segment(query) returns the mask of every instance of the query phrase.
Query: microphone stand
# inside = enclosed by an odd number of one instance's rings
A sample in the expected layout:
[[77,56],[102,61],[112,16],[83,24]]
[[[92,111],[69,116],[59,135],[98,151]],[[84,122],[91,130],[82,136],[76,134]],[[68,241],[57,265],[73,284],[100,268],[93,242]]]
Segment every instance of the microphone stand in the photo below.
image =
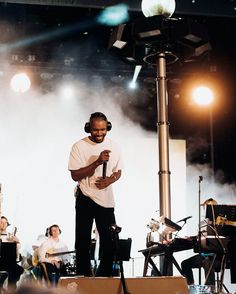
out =
[[123,261],[121,255],[121,253],[119,245],[119,234],[121,230],[122,229],[115,224],[110,226],[110,229],[112,233],[114,241],[115,241],[116,252],[115,254],[117,259],[117,255],[118,257],[120,269],[120,276],[123,289],[123,293],[126,294],[131,294],[128,291],[124,275]]
[[201,176],[199,176],[199,183],[198,200],[198,236],[199,258],[199,285],[201,285],[201,269],[202,261],[201,263],[202,258],[201,253],[201,208],[201,182],[203,179],[203,177]]

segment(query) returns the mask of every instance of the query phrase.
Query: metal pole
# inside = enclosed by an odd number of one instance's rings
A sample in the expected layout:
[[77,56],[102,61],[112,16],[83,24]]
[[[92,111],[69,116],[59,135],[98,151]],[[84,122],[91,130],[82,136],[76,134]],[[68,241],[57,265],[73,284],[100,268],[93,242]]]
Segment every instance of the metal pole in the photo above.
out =
[[[162,52],[157,54],[157,78],[156,82],[157,92],[157,104],[158,124],[157,122],[158,130],[158,135],[159,157],[159,195],[160,215],[171,219],[171,209],[170,186],[170,182],[169,159],[169,133],[168,110],[168,99],[166,87],[166,53]],[[164,256],[160,256],[160,266],[161,272],[163,272],[165,259]],[[167,270],[168,276],[173,274],[172,266],[170,263]],[[160,241],[162,241],[162,237],[160,235]]]
[[215,180],[215,176],[214,172],[215,174],[214,157],[214,141],[213,124],[213,110],[211,105],[210,104],[209,111],[210,127],[210,158],[212,173],[212,183],[213,185]]
[[201,285],[201,268],[202,264],[201,259],[202,261],[201,246],[201,182],[203,179],[203,177],[201,176],[199,176],[199,182],[198,205],[198,241],[199,257],[199,271],[198,273],[199,285]]
[[164,216],[170,219],[171,217],[171,207],[170,184],[169,156],[169,133],[168,110],[168,100],[166,82],[166,55],[163,51],[157,54],[157,84],[156,82],[157,90],[157,102],[158,124],[158,134],[159,156],[159,190],[160,212],[161,216]]

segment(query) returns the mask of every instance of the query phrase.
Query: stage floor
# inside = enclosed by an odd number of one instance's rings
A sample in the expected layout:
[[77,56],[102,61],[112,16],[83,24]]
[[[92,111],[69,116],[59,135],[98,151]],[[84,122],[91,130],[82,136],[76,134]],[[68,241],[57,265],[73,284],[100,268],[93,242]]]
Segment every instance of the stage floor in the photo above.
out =
[[[186,279],[181,276],[179,277],[167,276],[169,277],[139,277],[125,278],[125,284],[127,289],[127,293],[136,294],[188,294],[189,292],[187,284]],[[64,287],[68,290],[81,294],[124,294],[122,280],[118,277],[107,278],[101,277],[92,278],[94,277],[79,277],[64,277],[60,278],[58,286]]]

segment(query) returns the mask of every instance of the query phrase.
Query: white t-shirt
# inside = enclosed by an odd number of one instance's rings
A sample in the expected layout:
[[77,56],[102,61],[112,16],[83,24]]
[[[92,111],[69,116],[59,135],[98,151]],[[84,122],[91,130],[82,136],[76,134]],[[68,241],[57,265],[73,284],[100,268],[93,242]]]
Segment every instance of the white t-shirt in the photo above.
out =
[[[102,151],[107,150],[112,151],[109,153],[110,157],[107,163],[106,175],[109,176],[114,172],[116,172],[122,169],[122,164],[120,152],[119,148],[116,143],[109,139],[105,137],[104,141],[100,143],[96,143],[92,141],[87,137],[77,142],[73,145],[70,153],[68,168],[70,170],[77,170],[87,166],[94,162],[99,156]],[[78,184],[83,194],[91,198],[95,202],[100,205],[104,207],[115,207],[112,185],[109,185],[107,188],[100,190],[96,187],[95,183],[98,178],[102,177],[103,169],[103,165],[99,165],[95,170],[94,174],[90,177],[87,177],[81,180]]]
[[50,237],[42,243],[39,247],[38,251],[39,257],[39,261],[42,262],[51,262],[51,260],[64,261],[65,263],[66,259],[67,261],[68,255],[49,256],[47,256],[48,252],[50,254],[65,252],[68,252],[68,248],[66,244],[61,240],[60,239],[56,240],[51,237]]

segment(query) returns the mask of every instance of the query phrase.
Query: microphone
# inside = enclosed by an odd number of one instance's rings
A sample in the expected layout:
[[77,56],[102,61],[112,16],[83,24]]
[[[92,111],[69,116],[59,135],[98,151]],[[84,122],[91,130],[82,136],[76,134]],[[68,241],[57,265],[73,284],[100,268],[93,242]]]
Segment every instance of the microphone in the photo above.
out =
[[110,225],[110,231],[117,234],[121,232],[122,228],[115,224],[111,224],[113,225]]
[[107,161],[105,161],[104,160],[103,165],[102,178],[105,179],[106,177],[107,165]]
[[186,217],[176,222],[177,223],[184,221],[185,222],[189,219],[193,217],[191,216],[187,216],[189,217]]
[[203,179],[203,177],[201,176],[199,176],[199,184]]

